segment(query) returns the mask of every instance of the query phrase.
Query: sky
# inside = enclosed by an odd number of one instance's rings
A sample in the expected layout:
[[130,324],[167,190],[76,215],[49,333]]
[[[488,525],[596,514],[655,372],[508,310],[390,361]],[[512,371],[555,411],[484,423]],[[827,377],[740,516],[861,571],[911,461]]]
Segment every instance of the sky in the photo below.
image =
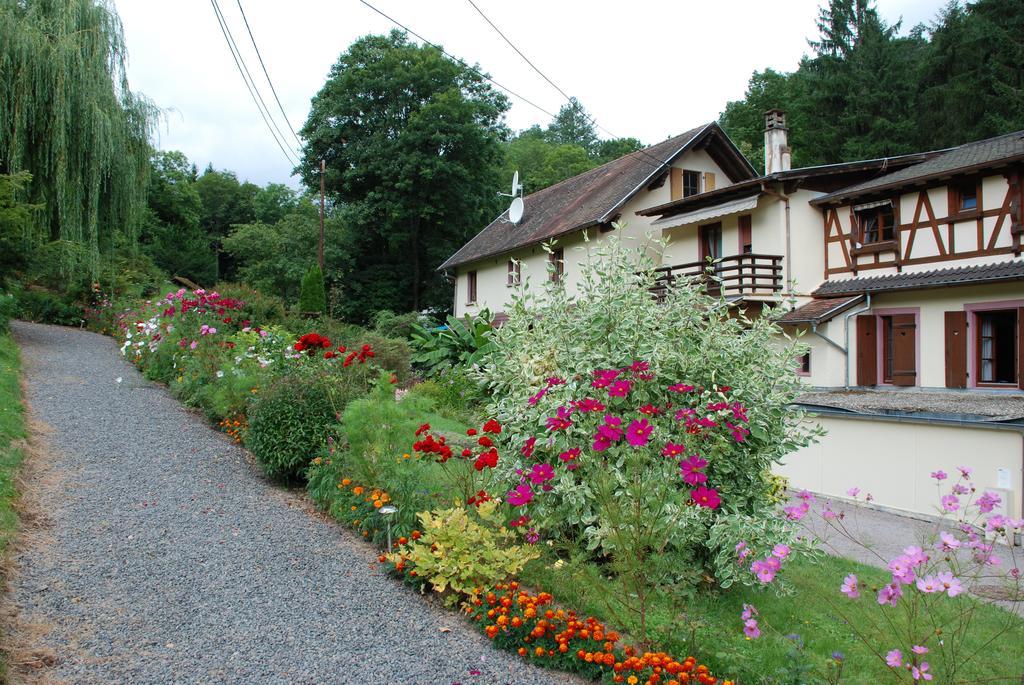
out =
[[[579,99],[598,124],[600,137],[636,137],[648,145],[717,118],[727,101],[742,98],[751,72],[769,67],[786,72],[795,69],[815,31],[819,0],[638,1],[474,0],[476,5],[558,88]],[[129,85],[166,111],[154,141],[159,149],[183,151],[201,170],[208,165],[237,172],[239,178],[263,185],[271,181],[300,187],[289,161],[274,140],[244,84],[228,48],[210,0],[114,0],[126,33]],[[307,116],[311,99],[324,83],[332,65],[356,38],[371,33],[387,33],[394,25],[357,0],[217,0],[247,66],[296,157],[299,148],[271,94],[239,9],[239,2],[292,128],[298,132]],[[368,0],[375,7],[468,63],[477,64],[496,81],[538,105],[539,109],[513,96],[506,122],[514,131],[547,122],[566,100],[498,36],[468,0]],[[878,0],[878,9],[888,23],[903,19],[904,29],[933,20],[945,0]]]

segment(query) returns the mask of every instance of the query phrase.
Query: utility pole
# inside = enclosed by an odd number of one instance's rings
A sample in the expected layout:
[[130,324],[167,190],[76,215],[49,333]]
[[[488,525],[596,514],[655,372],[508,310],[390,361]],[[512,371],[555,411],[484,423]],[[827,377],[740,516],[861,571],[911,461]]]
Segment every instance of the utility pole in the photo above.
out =
[[324,224],[325,202],[325,160],[321,158],[320,169],[321,174],[320,183],[320,225],[318,255],[318,262],[322,275],[324,272]]

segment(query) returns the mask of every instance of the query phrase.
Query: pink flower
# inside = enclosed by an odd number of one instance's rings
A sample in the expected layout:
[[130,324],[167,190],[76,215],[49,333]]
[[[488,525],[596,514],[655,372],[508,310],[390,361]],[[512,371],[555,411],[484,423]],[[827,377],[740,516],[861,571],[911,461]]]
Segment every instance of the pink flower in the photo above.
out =
[[650,367],[648,361],[635,361],[630,365],[630,370],[634,373],[640,373],[648,371]]
[[606,407],[599,401],[592,398],[584,398],[583,400],[571,402],[572,406],[579,411],[584,412],[594,412],[603,411]]
[[632,382],[628,380],[617,380],[610,385],[608,392],[609,397],[626,397],[632,388]]
[[929,594],[939,592],[943,589],[941,585],[934,576],[928,576],[922,579],[918,579],[916,585],[921,592]]
[[741,614],[741,619],[744,621],[750,620],[752,617],[757,615],[758,613],[755,607],[747,604],[743,604],[743,611]]
[[779,543],[774,546],[772,550],[772,554],[777,557],[781,560],[785,560],[791,552],[791,548],[787,545],[783,543]]
[[626,439],[629,444],[634,447],[646,446],[648,444],[650,435],[653,430],[654,426],[645,419],[633,421],[628,428],[626,434]]
[[954,597],[962,593],[964,588],[959,580],[949,570],[938,574],[936,581],[941,584],[943,590],[945,590],[949,597]]
[[969,480],[970,476],[973,471],[973,468],[964,466],[958,466],[957,468],[960,473],[962,478]]
[[858,495],[860,493],[860,489],[856,487],[854,487],[847,490],[848,497],[849,496],[855,499]]
[[534,406],[546,395],[549,390],[546,386],[528,399],[528,406]]
[[613,444],[617,442],[622,438],[623,434],[620,428],[621,424],[621,418],[609,415],[605,415],[603,424],[599,426],[593,440],[593,449],[598,452],[606,450]]
[[913,566],[919,566],[927,562],[930,557],[924,553],[920,547],[916,546],[910,546],[902,550]]
[[652,404],[646,404],[639,407],[637,411],[642,414],[650,416],[656,416],[662,413],[662,409]]
[[811,503],[815,501],[815,496],[808,490],[804,489],[797,493],[796,497],[806,502]]
[[877,597],[877,604],[882,605],[888,604],[891,606],[896,606],[898,600],[902,595],[902,591],[901,587],[898,583],[894,582],[881,587]]
[[960,504],[959,499],[956,495],[949,494],[942,497],[941,500],[942,508],[947,512],[953,512],[957,510]]
[[564,462],[569,462],[573,461],[578,458],[581,452],[580,448],[571,448],[571,449],[564,451],[559,454],[559,459]]
[[798,521],[805,517],[809,510],[809,506],[805,501],[803,504],[785,507],[783,509],[787,519],[791,521]]
[[744,634],[750,639],[757,639],[761,635],[758,624],[756,619],[751,618],[744,622]]
[[721,500],[719,494],[715,489],[702,486],[691,491],[691,499],[699,506],[711,509],[716,509],[720,504]]
[[194,340],[189,344],[190,349],[194,350],[196,349],[198,345],[198,341]]
[[899,668],[902,664],[902,652],[898,649],[894,649],[886,654],[886,664],[893,668]]
[[707,481],[707,476],[701,471],[706,467],[708,462],[697,455],[692,455],[679,463],[684,482],[690,485],[697,485]]
[[989,513],[1002,502],[1001,497],[994,492],[986,491],[982,496],[978,498],[977,503],[978,508],[981,513]]
[[774,578],[781,566],[780,561],[774,557],[769,557],[763,560],[755,560],[751,565],[750,569],[762,584],[770,583]]
[[536,485],[542,484],[554,478],[554,472],[552,466],[546,463],[535,464],[528,478]]
[[508,492],[506,496],[506,501],[513,506],[524,506],[530,502],[533,498],[533,492],[528,484],[522,483],[514,489]]
[[622,373],[618,370],[612,369],[607,369],[605,370],[594,370],[593,375],[594,379],[591,384],[592,387],[600,389],[607,387]]
[[667,442],[662,451],[662,456],[671,457],[673,458],[685,454],[685,446],[680,443]]
[[535,448],[536,438],[535,436],[530,436],[526,441],[524,445],[521,450],[522,455],[527,458],[532,457]]
[[690,392],[694,390],[694,386],[682,383],[678,383],[670,386],[668,388],[669,391],[679,393],[685,393]]
[[851,599],[856,599],[860,596],[858,588],[858,577],[854,574],[849,574],[844,579],[844,581],[841,587],[841,592]]
[[927,647],[919,645],[914,645],[911,649],[912,652],[916,654],[921,655],[928,653],[929,649]]
[[564,418],[555,416],[557,417],[548,417],[546,420],[547,427],[550,432],[555,432],[567,429],[574,424],[570,418]]
[[893,581],[904,584],[911,584],[915,579],[914,566],[910,558],[905,555],[901,555],[893,559],[889,562],[888,567],[892,572]]
[[918,666],[911,666],[911,673],[913,680],[924,680],[928,681],[933,679],[933,676],[927,672],[929,669],[929,665],[927,662],[923,662]]
[[936,544],[936,547],[941,550],[947,552],[953,551],[961,546],[961,542],[953,535],[944,531],[940,533],[940,542]]
[[937,470],[930,474],[931,478],[936,479],[934,480],[940,481],[944,480],[948,477],[946,473],[941,470]]
[[723,422],[729,430],[733,438],[737,442],[744,442],[747,435],[749,435],[750,431],[739,426],[734,425],[727,421]]

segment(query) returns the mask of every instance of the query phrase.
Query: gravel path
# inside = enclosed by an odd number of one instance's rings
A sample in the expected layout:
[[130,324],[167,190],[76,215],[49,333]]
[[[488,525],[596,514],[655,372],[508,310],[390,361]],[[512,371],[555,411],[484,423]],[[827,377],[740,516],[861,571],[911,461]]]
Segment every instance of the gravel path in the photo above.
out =
[[47,515],[47,528],[14,557],[17,570],[9,598],[19,612],[18,624],[44,627],[33,647],[52,650],[58,663],[45,671],[48,679],[73,683],[389,683],[402,684],[577,683],[566,675],[535,669],[513,655],[495,650],[458,615],[420,598],[376,569],[375,550],[348,531],[309,512],[302,498],[269,485],[243,451],[197,416],[186,411],[164,389],[143,379],[119,354],[112,339],[72,329],[15,322],[12,328],[22,352],[32,418],[52,426],[45,458],[51,472],[34,487],[36,503]]

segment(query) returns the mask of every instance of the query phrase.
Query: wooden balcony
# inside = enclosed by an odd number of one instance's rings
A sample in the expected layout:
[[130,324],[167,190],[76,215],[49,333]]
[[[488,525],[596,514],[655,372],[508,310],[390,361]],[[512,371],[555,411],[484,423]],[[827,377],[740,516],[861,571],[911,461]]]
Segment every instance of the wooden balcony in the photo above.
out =
[[721,258],[712,263],[696,262],[655,268],[656,284],[650,291],[661,300],[669,287],[676,285],[705,283],[709,294],[729,298],[748,296],[775,297],[782,292],[783,282],[782,255],[740,254]]

